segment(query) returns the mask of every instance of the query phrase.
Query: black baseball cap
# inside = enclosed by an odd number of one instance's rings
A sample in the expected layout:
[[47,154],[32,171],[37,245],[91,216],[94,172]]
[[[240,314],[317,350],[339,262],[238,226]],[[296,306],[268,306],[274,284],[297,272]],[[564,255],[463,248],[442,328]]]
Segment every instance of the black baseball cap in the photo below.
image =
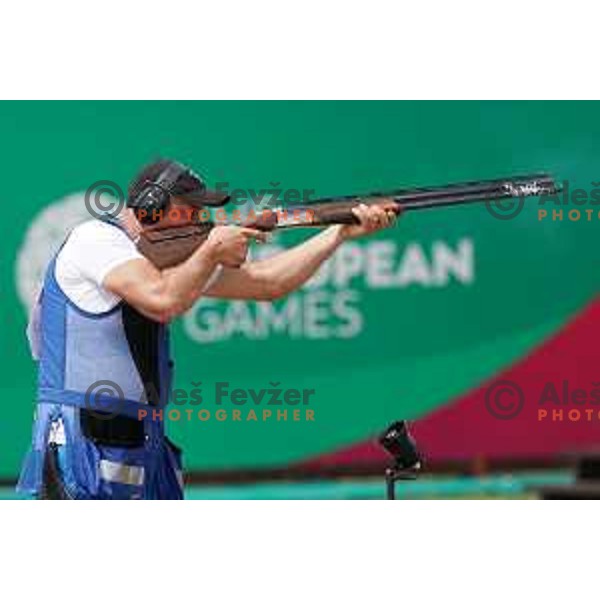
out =
[[173,196],[180,198],[190,205],[197,206],[221,206],[227,203],[230,198],[228,194],[207,188],[204,179],[190,168],[176,161],[168,159],[158,159],[147,165],[138,173],[131,183],[128,189],[128,199],[130,204],[134,204],[137,197],[148,185],[160,187]]

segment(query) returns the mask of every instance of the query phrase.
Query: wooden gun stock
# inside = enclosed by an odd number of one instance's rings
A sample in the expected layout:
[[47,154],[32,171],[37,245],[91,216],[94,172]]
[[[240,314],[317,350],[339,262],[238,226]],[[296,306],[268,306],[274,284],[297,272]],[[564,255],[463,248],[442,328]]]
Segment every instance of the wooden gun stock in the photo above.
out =
[[[145,227],[136,243],[138,250],[158,268],[162,270],[179,264],[185,260],[201,245],[206,241],[215,223],[208,221],[200,221],[192,222],[188,221],[166,227],[159,224]],[[243,223],[238,222],[234,224],[257,229],[263,231],[272,231],[277,225],[276,213],[251,220],[247,220]]]

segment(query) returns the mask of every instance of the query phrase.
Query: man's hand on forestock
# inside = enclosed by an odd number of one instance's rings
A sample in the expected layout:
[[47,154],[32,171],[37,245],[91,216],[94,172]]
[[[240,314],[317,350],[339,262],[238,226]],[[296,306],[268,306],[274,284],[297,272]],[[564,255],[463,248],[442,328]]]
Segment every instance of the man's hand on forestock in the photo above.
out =
[[394,226],[397,220],[398,216],[394,210],[374,205],[360,204],[352,210],[355,216],[360,220],[360,224],[354,225],[343,225],[341,232],[344,239],[352,239],[371,234],[386,228]]

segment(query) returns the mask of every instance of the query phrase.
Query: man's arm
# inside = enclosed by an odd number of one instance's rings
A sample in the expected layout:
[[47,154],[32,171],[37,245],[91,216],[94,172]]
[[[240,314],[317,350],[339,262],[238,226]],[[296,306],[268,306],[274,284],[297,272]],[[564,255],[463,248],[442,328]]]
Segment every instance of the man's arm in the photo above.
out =
[[103,286],[109,291],[117,295],[148,317],[159,322],[168,322],[174,317],[187,311],[201,295],[216,267],[220,265],[236,267],[245,261],[249,238],[265,239],[265,233],[241,227],[230,226],[214,228],[207,240],[184,263],[160,272],[150,261],[144,258],[131,260],[111,270],[104,279]]
[[219,278],[204,291],[204,295],[228,299],[274,300],[294,291],[304,284],[344,241],[370,234],[393,224],[395,220],[395,215],[380,208],[361,205],[353,211],[359,219],[360,225],[332,226],[301,244],[272,257],[262,260],[244,263],[239,269],[224,269]]

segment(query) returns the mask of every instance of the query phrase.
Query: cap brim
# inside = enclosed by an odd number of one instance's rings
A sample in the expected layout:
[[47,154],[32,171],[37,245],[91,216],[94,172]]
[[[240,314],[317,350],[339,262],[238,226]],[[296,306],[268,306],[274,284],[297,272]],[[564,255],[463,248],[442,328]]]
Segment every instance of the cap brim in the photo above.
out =
[[206,189],[196,192],[190,192],[182,194],[177,194],[177,196],[191,205],[199,207],[202,206],[224,206],[230,199],[230,195],[213,190]]

